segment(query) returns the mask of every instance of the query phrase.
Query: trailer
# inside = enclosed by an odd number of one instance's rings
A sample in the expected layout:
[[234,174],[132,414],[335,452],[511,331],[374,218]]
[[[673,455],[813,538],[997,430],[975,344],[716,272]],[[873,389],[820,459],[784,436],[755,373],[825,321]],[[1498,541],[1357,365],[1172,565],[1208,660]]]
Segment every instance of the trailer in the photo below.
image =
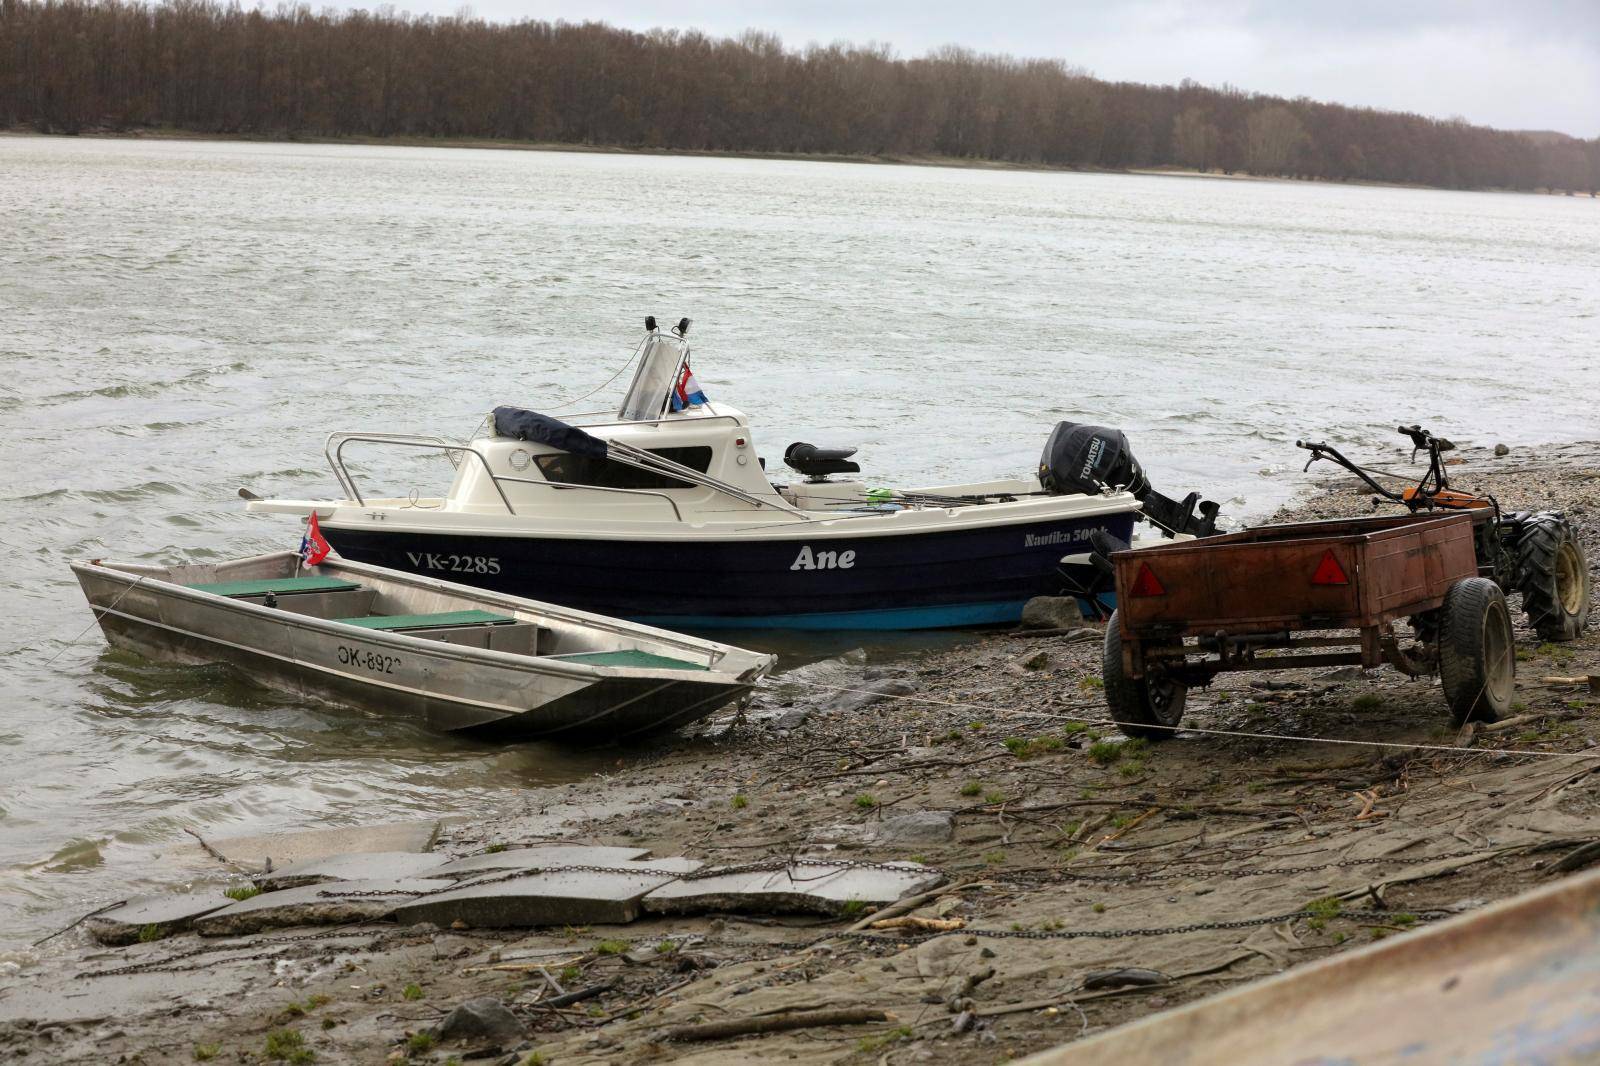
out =
[[1207,685],[1219,672],[1352,665],[1370,669],[1387,662],[1409,677],[1438,673],[1454,721],[1491,721],[1510,706],[1514,689],[1515,659],[1509,610],[1499,585],[1479,572],[1473,516],[1461,510],[1263,526],[1239,532],[1112,554],[1118,606],[1106,628],[1103,671],[1105,696],[1113,719],[1128,736],[1159,740],[1172,735],[1181,721],[1188,688]]

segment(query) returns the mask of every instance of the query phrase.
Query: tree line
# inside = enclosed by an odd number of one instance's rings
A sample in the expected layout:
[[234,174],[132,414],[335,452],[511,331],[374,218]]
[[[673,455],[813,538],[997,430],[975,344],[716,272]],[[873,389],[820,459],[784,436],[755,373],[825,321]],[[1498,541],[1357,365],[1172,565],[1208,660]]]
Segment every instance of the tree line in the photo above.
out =
[[690,31],[631,32],[604,24],[413,17],[390,10],[340,12],[289,5],[267,10],[208,0],[0,0],[0,125],[58,133],[174,128],[221,135],[341,137],[472,138],[671,150],[950,158],[1051,166],[1118,169],[1167,166],[1330,180],[1374,180],[1446,187],[1595,192],[1600,188],[1600,140],[1518,133],[1410,114],[1251,94],[1229,86],[1160,86],[1099,80],[1061,61],[1011,58],[948,46],[915,59],[898,59],[888,47],[837,44],[792,50],[767,33],[721,39]]

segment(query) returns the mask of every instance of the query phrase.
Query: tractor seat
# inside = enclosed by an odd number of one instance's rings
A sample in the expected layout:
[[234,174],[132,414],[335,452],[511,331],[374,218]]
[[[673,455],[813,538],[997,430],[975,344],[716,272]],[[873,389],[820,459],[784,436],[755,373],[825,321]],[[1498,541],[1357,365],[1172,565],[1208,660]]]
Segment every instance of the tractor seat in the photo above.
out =
[[834,473],[859,473],[860,465],[850,460],[858,448],[823,448],[804,442],[795,442],[788,446],[784,454],[784,461],[786,465],[809,478],[820,479]]

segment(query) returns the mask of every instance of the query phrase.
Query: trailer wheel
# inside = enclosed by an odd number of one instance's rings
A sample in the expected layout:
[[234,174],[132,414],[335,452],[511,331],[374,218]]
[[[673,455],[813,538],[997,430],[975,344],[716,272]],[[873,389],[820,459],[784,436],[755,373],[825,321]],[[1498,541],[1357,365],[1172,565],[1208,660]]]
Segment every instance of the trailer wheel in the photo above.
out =
[[1439,662],[1442,687],[1456,725],[1472,721],[1491,722],[1509,708],[1514,692],[1515,660],[1510,617],[1503,593],[1493,581],[1486,578],[1465,578],[1448,588],[1440,613]]
[[1178,681],[1167,679],[1153,681],[1148,678],[1132,679],[1125,674],[1119,612],[1114,611],[1107,623],[1104,645],[1103,673],[1104,691],[1109,711],[1121,731],[1133,739],[1162,740],[1170,738],[1181,720],[1186,699],[1187,687]]
[[1542,512],[1524,519],[1517,547],[1515,586],[1523,594],[1523,606],[1529,622],[1543,640],[1555,642],[1572,641],[1581,635],[1591,610],[1591,594],[1586,554],[1572,524],[1558,513]]

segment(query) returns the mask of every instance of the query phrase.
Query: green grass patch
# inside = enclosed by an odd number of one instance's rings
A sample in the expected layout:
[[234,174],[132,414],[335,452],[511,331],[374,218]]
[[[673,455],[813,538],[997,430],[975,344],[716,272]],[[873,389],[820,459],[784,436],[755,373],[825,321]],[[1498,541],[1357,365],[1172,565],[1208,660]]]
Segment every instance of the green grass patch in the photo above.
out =
[[989,804],[997,804],[1004,803],[1007,798],[1004,792],[1000,790],[989,790],[984,795],[984,801]]
[[1355,697],[1351,705],[1354,710],[1361,711],[1371,711],[1379,709],[1386,705],[1383,697],[1374,693],[1366,693]]
[[560,978],[563,984],[574,982],[582,976],[582,971],[580,967],[576,965],[568,965],[561,970],[560,974]]
[[503,843],[494,843],[485,848],[484,854],[494,854],[506,851],[508,846]]
[[1309,912],[1308,925],[1312,928],[1318,930],[1323,929],[1328,921],[1339,916],[1342,910],[1342,903],[1338,898],[1329,896],[1313,900],[1307,903],[1304,909]]
[[164,925],[151,923],[141,926],[138,932],[138,943],[149,943],[163,938],[166,934],[166,929]]
[[1092,909],[1094,913],[1099,914],[1104,913],[1106,909],[1105,903],[1098,902],[1092,905]]
[[1004,863],[1006,859],[1006,852],[997,850],[989,852],[984,855],[984,861],[990,865],[998,865]]
[[864,915],[868,909],[867,901],[856,898],[846,899],[841,908],[840,913],[842,917],[851,918],[858,918]]
[[856,807],[862,809],[871,809],[879,804],[877,800],[871,793],[863,792],[856,795],[853,802]]
[[628,950],[628,942],[621,940],[605,940],[595,943],[593,950],[597,955],[622,955]]
[[731,805],[733,809],[745,809],[748,805],[748,801],[747,797],[741,794],[735,794],[731,800]]
[[425,996],[425,992],[419,984],[415,983],[410,983],[403,987],[402,993],[403,999],[410,1001],[417,1001],[422,1000]]
[[1039,755],[1061,750],[1066,744],[1059,736],[1045,735],[1031,738],[1012,737],[1004,742],[1006,748],[1020,759],[1028,759]]
[[876,1036],[863,1037],[857,1041],[857,1051],[864,1053],[871,1053],[879,1050],[891,1043],[912,1038],[913,1030],[908,1026],[901,1026]]
[[244,901],[261,894],[261,889],[253,884],[243,884],[226,889],[223,894],[228,898],[238,901]]
[[192,1051],[192,1058],[197,1061],[208,1061],[215,1058],[221,1050],[221,1044],[194,1044]]
[[406,1049],[409,1054],[422,1054],[432,1050],[435,1042],[434,1036],[426,1031],[419,1031],[410,1035],[406,1042]]
[[966,797],[971,797],[980,795],[983,790],[983,786],[979,781],[973,780],[969,780],[960,787],[959,794]]
[[1088,723],[1076,722],[1066,724],[1063,728],[1063,734],[1070,737],[1087,731],[1089,728]]
[[270,1060],[285,1062],[295,1066],[315,1061],[315,1052],[306,1047],[303,1035],[299,1031],[288,1029],[281,1029],[270,1033],[266,1037],[264,1055]]
[[1101,766],[1109,766],[1122,758],[1124,744],[1120,743],[1101,741],[1091,745],[1087,753],[1091,761]]

